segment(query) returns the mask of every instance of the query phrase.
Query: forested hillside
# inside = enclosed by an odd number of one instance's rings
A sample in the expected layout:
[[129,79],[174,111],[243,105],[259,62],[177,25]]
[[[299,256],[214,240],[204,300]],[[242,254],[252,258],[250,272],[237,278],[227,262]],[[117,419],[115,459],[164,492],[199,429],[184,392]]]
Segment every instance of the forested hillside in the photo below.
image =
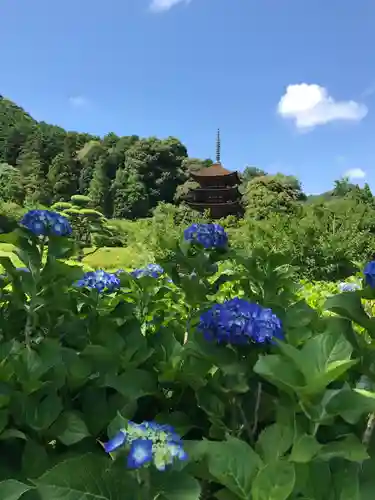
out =
[[[189,172],[211,164],[211,160],[189,159],[186,147],[176,138],[171,137],[161,140],[154,137],[122,136],[110,132],[102,138],[83,133],[68,132],[60,127],[36,121],[21,108],[5,98],[0,98],[0,219],[2,231],[10,230],[27,208],[50,206],[59,202],[70,202],[73,195],[86,195],[91,209],[101,212],[117,226],[121,224],[121,236],[117,234],[103,246],[125,245],[137,257],[159,251],[157,241],[153,241],[151,234],[163,235],[171,241],[180,233],[179,226],[198,219],[198,215],[179,205],[194,182],[189,179]],[[241,173],[242,183],[240,187],[245,213],[241,221],[230,217],[221,223],[232,233],[232,244],[248,253],[257,248],[285,253],[298,266],[303,277],[318,279],[337,279],[351,274],[355,268],[353,262],[365,260],[375,252],[375,202],[369,186],[360,187],[344,179],[337,180],[332,189],[320,195],[306,196],[297,178],[280,173],[272,176],[258,167],[248,167]],[[117,219],[130,219],[135,222],[123,229],[125,222]]]
[[6,98],[0,97],[0,190],[2,200],[31,205],[39,204],[48,205],[57,201],[68,201],[73,194],[89,195],[95,208],[99,209],[108,217],[138,218],[147,216],[158,202],[173,202],[177,188],[188,179],[188,169],[200,167],[202,162],[187,157],[186,147],[177,139],[172,137],[162,140],[153,137],[141,138],[135,135],[120,137],[113,133],[109,133],[102,138],[88,134],[66,131],[60,127],[36,121],[22,109]]

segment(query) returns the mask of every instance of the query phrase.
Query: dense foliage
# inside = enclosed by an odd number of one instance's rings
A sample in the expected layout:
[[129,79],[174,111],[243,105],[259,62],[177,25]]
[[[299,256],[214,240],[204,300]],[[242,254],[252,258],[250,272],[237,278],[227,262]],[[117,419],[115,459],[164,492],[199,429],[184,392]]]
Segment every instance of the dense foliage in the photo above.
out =
[[14,267],[9,257],[0,257],[4,272],[0,279],[0,499],[5,500],[81,500],[216,500],[370,500],[374,497],[375,421],[374,320],[368,314],[366,305],[375,299],[375,261],[367,263],[362,280],[355,276],[344,285],[325,288],[326,302],[315,309],[308,305],[320,291],[301,288],[294,270],[281,254],[258,249],[249,257],[231,247],[231,239],[220,225],[197,222],[187,227],[173,249],[169,247],[159,262],[131,271],[108,272],[99,270],[83,273],[82,268],[64,261],[73,255],[77,244],[71,221],[61,213],[36,209],[25,214],[15,230],[0,236],[2,242],[14,245],[23,268]]
[[106,216],[134,218],[147,216],[159,201],[172,202],[178,186],[187,180],[188,167],[183,162],[187,157],[186,147],[178,140],[171,137],[164,140],[153,138],[142,139],[137,136],[119,137],[112,132],[101,138],[82,133],[68,132],[61,128],[33,120],[27,113],[7,99],[0,97],[0,184],[1,200],[21,203],[30,203],[48,205],[57,201],[69,201],[73,194],[89,195],[92,200],[93,208],[99,209]]
[[[50,208],[68,216],[81,249],[77,258],[96,267],[112,268],[114,256],[119,261],[115,249],[136,265],[144,265],[151,258],[166,256],[174,246],[184,228],[194,222],[209,222],[209,214],[195,214],[181,203],[190,189],[197,186],[189,177],[189,173],[211,164],[211,160],[188,158],[185,146],[174,137],[163,140],[133,136],[120,137],[111,132],[102,138],[83,133],[68,132],[59,127],[36,121],[23,110],[7,99],[0,97],[0,232],[12,231],[21,216],[30,208]],[[246,213],[242,219],[231,217],[219,222],[229,231],[232,246],[250,256],[254,250],[270,250],[284,254],[299,270],[300,278],[311,280],[342,280],[359,270],[364,262],[372,257],[375,247],[375,208],[374,199],[368,184],[362,188],[344,179],[337,180],[333,189],[320,195],[308,196],[303,192],[300,182],[295,177],[281,174],[271,175],[256,167],[246,167],[242,175],[241,192]],[[98,247],[111,248],[111,259],[100,257],[100,252],[95,253]],[[120,267],[129,267],[125,261]]]

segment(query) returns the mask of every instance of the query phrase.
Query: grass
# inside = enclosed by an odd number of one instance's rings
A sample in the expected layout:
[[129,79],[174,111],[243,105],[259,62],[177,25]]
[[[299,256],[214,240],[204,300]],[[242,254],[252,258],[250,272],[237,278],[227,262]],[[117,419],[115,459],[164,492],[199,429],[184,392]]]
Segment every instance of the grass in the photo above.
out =
[[[108,271],[114,271],[120,269],[131,269],[141,267],[153,261],[153,256],[149,251],[140,245],[131,245],[127,247],[103,247],[93,252],[93,249],[87,249],[86,253],[88,254],[83,260],[82,264],[85,270],[96,269],[104,269]],[[24,267],[24,264],[18,258],[14,252],[15,248],[12,244],[0,243],[0,257],[5,256],[10,258],[16,267]],[[0,270],[3,268],[0,263]],[[72,260],[67,263],[73,263]]]
[[[129,269],[141,267],[153,261],[153,257],[145,248],[135,245],[136,246],[120,247],[103,247],[85,257],[83,261],[84,264],[94,269],[104,269],[110,271],[114,271],[120,269]],[[90,252],[93,250],[89,250],[86,252]]]

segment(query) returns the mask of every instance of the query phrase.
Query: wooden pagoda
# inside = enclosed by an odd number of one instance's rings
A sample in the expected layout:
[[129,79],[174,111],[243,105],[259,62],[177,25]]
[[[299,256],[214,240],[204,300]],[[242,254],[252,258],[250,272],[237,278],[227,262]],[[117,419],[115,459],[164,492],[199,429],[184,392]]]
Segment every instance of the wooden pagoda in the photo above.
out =
[[217,133],[216,152],[216,162],[209,167],[200,170],[191,174],[192,180],[198,183],[199,187],[190,191],[186,203],[193,209],[199,211],[209,210],[212,218],[216,219],[232,215],[242,215],[242,210],[238,188],[240,181],[237,171],[229,171],[222,166],[220,156],[221,151],[220,136],[220,129]]

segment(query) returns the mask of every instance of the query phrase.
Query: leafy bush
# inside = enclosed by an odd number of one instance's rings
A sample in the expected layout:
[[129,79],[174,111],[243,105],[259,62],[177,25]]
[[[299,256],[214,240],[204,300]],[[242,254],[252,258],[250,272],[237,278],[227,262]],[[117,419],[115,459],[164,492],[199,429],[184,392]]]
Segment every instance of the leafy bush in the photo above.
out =
[[[374,320],[366,313],[361,300],[374,300],[375,262],[366,267],[364,288],[329,296],[323,306],[333,314],[325,317],[306,303],[294,278],[296,270],[287,263],[284,255],[257,250],[247,257],[234,251],[220,227],[197,223],[185,231],[184,238],[157,263],[131,272],[108,273],[101,270],[84,274],[80,266],[62,261],[73,256],[75,246],[68,219],[41,211],[27,214],[14,232],[0,236],[0,242],[15,245],[24,268],[18,270],[8,257],[0,257],[5,273],[0,279],[0,499],[5,500],[58,500],[64,499],[119,500],[125,498],[140,500],[332,500],[336,499],[369,500],[375,494],[373,429],[375,417]],[[357,334],[352,325],[359,325],[365,334]]]
[[2,202],[0,199],[0,234],[12,231],[17,225],[18,221],[26,211],[25,209],[15,203],[9,202]]
[[78,260],[82,260],[85,254],[84,249],[92,247],[113,246],[121,246],[124,242],[120,234],[115,227],[108,224],[107,220],[100,211],[90,209],[91,200],[88,196],[78,195],[72,195],[70,203],[66,202],[58,202],[53,205],[51,209],[59,212],[66,216],[70,221],[74,229],[74,233],[77,246],[79,250],[78,255]]

